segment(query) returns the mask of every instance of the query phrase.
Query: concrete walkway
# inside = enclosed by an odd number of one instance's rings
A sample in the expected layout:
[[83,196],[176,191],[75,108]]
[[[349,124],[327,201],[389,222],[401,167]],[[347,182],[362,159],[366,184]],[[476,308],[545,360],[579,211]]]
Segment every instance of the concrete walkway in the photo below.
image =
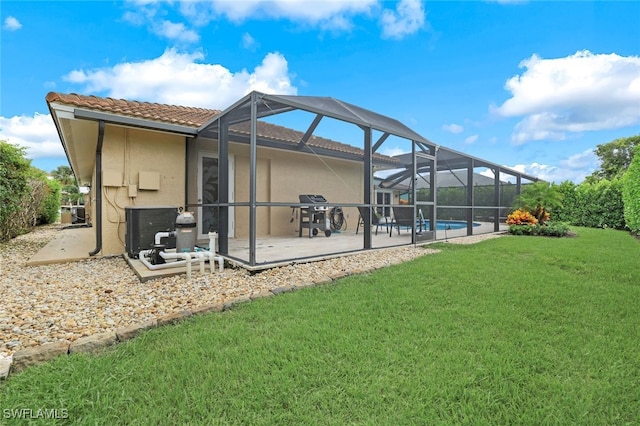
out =
[[44,265],[58,263],[72,262],[89,258],[89,252],[95,248],[95,229],[87,227],[79,227],[77,228],[63,228],[58,231],[59,235],[54,238],[27,261],[26,266]]

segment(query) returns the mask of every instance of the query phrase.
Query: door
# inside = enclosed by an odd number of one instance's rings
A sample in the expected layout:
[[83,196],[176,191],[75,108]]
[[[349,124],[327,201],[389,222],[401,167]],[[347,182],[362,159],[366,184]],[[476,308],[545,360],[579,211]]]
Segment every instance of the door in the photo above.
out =
[[[233,182],[234,170],[234,157],[229,155],[229,178],[218,181],[218,157],[217,153],[205,152],[198,153],[198,204],[211,204],[219,202],[219,185],[226,183],[229,185],[229,201],[231,204],[234,200],[234,186]],[[198,207],[198,239],[207,239],[210,231],[218,232],[218,209],[215,207]],[[229,206],[229,213],[228,236],[233,238],[234,234],[234,208]]]
[[385,191],[377,190],[376,193],[376,213],[377,213],[384,217],[391,217],[391,210],[390,206],[392,202],[392,191]]

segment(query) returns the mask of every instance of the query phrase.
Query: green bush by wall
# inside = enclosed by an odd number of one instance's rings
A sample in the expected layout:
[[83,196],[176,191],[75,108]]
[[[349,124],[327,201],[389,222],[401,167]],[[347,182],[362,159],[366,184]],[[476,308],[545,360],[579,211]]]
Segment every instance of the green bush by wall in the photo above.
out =
[[608,227],[606,228],[625,229],[624,206],[622,196],[623,181],[618,178],[610,181],[605,179],[593,183],[585,182],[579,185],[568,182],[564,182],[557,186],[562,196],[562,205],[552,216],[552,220],[567,222],[573,225],[597,228]]
[[632,161],[629,167],[623,176],[622,180],[623,184],[622,196],[624,204],[624,218],[629,229],[636,234],[640,233],[640,145],[635,147],[634,156]]

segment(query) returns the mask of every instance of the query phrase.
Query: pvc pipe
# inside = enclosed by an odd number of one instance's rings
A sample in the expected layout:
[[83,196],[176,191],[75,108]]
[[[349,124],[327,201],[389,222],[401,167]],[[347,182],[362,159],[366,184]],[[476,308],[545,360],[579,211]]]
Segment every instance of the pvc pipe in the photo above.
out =
[[213,274],[214,264],[216,260],[218,261],[219,271],[222,272],[224,268],[224,259],[220,256],[215,256],[216,252],[215,245],[216,239],[218,235],[217,232],[208,232],[209,240],[209,251],[208,255],[210,262],[210,269]]
[[175,232],[173,231],[169,232],[159,232],[155,234],[155,244],[157,245],[161,244],[161,239],[163,238],[167,238],[175,236]]
[[206,257],[204,253],[202,252],[194,252],[196,253],[192,253],[194,258],[197,258],[199,262],[200,269],[200,273],[204,275],[205,273],[205,263]]
[[217,232],[210,232],[208,233],[209,241],[209,251],[212,253],[216,253],[215,245],[217,236],[218,236]]
[[191,265],[192,261],[198,259],[192,259],[191,253],[187,252],[181,253],[169,253],[162,251],[158,254],[164,259],[180,259],[180,258],[184,259],[186,267],[187,277],[189,280],[191,277]]
[[201,253],[208,258],[210,266],[210,272],[213,273],[215,269],[215,263],[217,260],[218,264],[219,272],[223,272],[224,268],[224,260],[221,256],[217,256],[213,253],[209,251],[205,251]]
[[[153,251],[151,250],[144,250],[139,252],[139,260],[146,266],[151,270],[156,270],[172,268],[179,267],[188,265],[186,260],[175,260],[177,261],[161,264],[153,265],[146,260],[147,255]],[[176,255],[176,253],[165,253],[168,254],[172,254]],[[190,263],[194,261],[194,259],[191,259]],[[179,259],[179,256],[174,258]],[[184,256],[181,257],[184,259]]]
[[216,254],[210,251],[180,253],[163,251],[159,254],[165,259],[175,260],[175,261],[162,264],[153,265],[147,260],[147,256],[153,252],[153,250],[142,250],[139,254],[139,259],[149,270],[158,270],[185,266],[187,269],[187,275],[190,276],[191,268],[191,264],[195,262],[200,262],[200,270],[203,275],[205,272],[205,262],[208,258],[210,265],[210,272],[213,273],[215,269],[215,262],[218,261],[218,268],[221,273],[224,269],[224,259],[220,256],[216,256]]

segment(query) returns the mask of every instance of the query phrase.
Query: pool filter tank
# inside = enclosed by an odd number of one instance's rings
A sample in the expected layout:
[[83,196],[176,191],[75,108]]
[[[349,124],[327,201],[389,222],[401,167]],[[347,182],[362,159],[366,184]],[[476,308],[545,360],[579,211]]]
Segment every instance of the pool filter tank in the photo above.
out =
[[183,211],[177,216],[175,224],[176,244],[176,252],[178,253],[195,251],[196,237],[196,221],[192,213],[187,211]]

